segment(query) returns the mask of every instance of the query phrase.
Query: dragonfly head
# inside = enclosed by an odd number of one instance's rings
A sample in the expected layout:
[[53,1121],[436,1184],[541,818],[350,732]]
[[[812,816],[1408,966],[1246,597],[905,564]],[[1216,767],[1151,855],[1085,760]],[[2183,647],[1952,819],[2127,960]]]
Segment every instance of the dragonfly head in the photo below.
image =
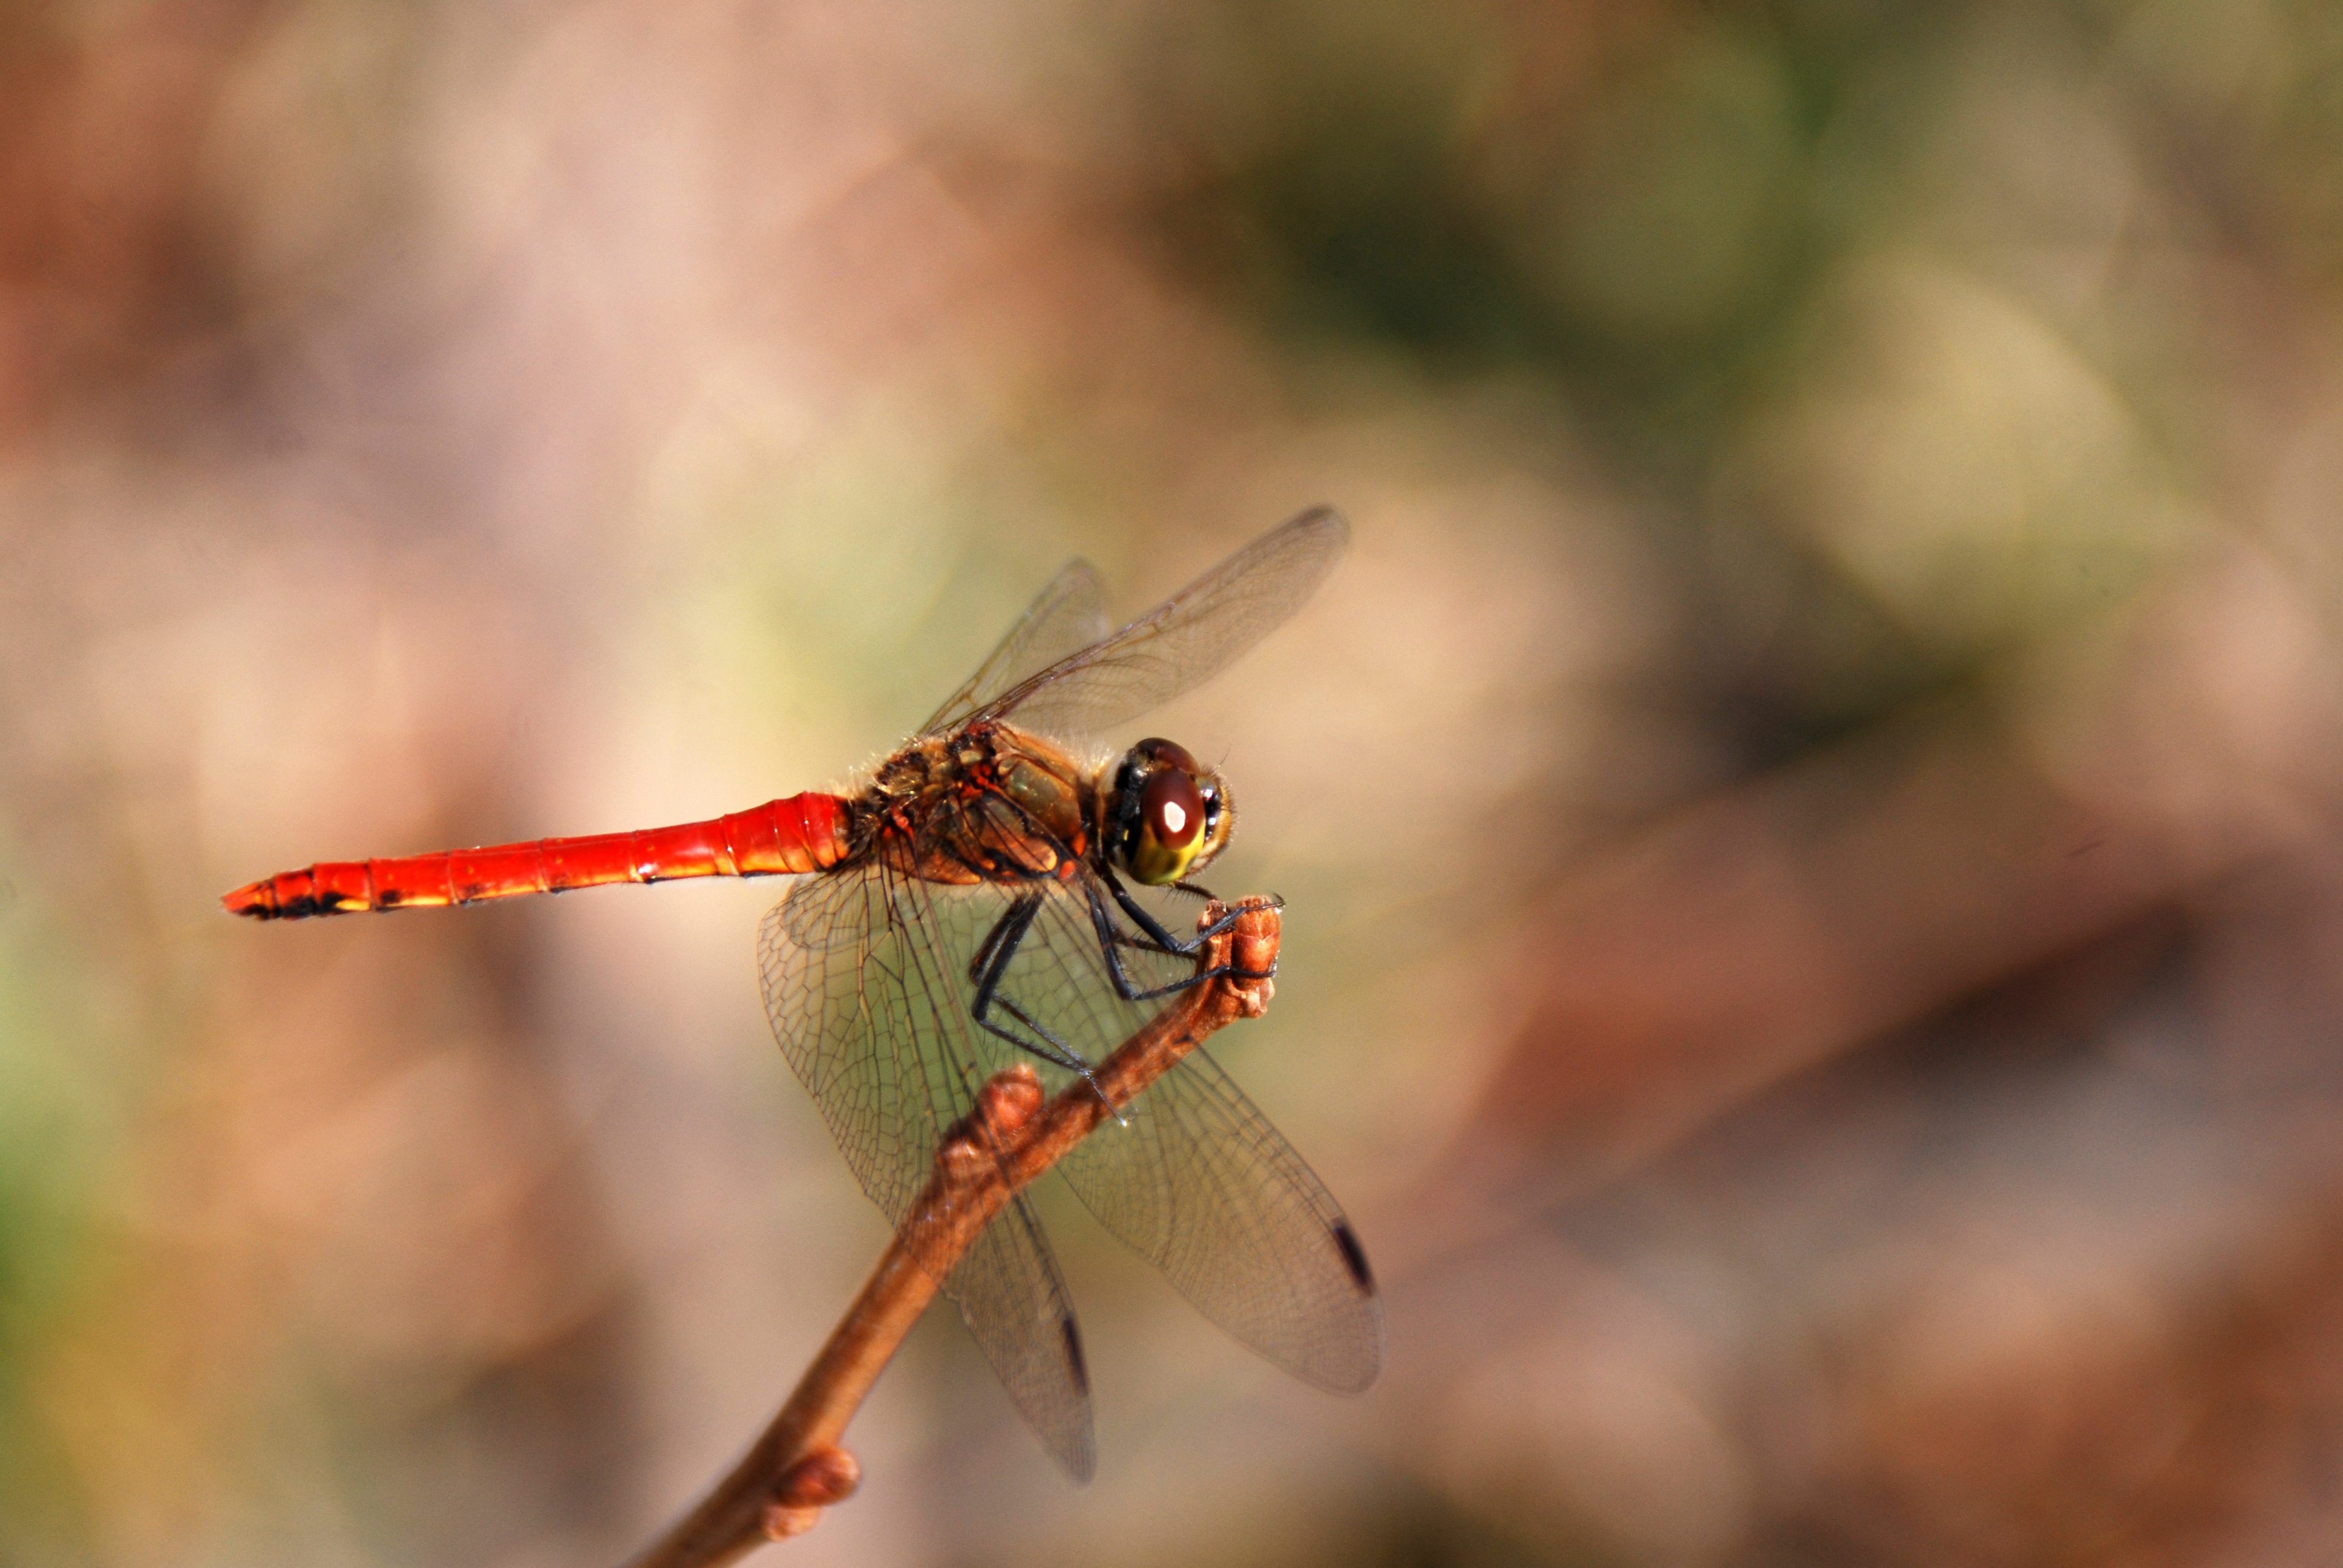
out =
[[1222,778],[1172,741],[1153,738],[1138,743],[1121,759],[1102,808],[1105,845],[1113,863],[1142,884],[1171,884],[1203,868],[1227,842],[1233,822],[1234,808]]

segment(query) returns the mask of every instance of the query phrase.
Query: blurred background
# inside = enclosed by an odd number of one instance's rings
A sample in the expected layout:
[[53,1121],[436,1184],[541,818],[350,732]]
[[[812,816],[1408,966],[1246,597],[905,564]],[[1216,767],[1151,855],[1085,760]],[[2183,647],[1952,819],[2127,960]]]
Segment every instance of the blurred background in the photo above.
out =
[[768,1034],[751,955],[774,883],[705,883],[276,929],[229,921],[216,894],[288,866],[695,819],[843,779],[915,726],[1064,558],[1089,554],[1133,611],[1305,504],[1344,507],[1357,548],[1315,603],[1229,678],[1149,723],[1228,768],[1245,817],[1214,885],[1291,902],[1278,1006],[1214,1049],[1347,1203],[1389,1292],[1389,1371],[1360,1402],[1315,1395],[1225,1341],[1060,1194],[1044,1201],[1087,1325],[1101,1426],[1098,1483],[1061,1482],[949,1313],[928,1320],[852,1430],[864,1491],[769,1560],[854,1564],[2299,1564],[2343,1549],[2343,10],[2305,0],[1403,5],[1394,0],[416,5],[317,0],[71,0],[7,6],[0,31],[0,1563],[537,1565],[617,1561],[698,1494],[769,1415],[886,1240]]

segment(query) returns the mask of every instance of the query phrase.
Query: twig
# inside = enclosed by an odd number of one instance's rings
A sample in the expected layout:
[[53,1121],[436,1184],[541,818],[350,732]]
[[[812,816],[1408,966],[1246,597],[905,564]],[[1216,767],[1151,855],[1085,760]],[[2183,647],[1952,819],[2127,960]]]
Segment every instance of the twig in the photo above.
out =
[[[1272,997],[1281,927],[1274,900],[1240,900],[1232,929],[1209,940],[1198,959],[1200,971],[1230,965],[1232,973],[1195,987],[1100,1063],[1091,1082],[1076,1081],[1043,1105],[1039,1078],[1021,1064],[994,1076],[980,1094],[976,1110],[941,1141],[933,1174],[866,1285],[764,1433],[726,1477],[628,1568],[713,1568],[736,1560],[759,1545],[810,1529],[822,1508],[852,1493],[860,1467],[837,1443],[856,1410],[959,1258],[1010,1199],[1211,1034],[1235,1020],[1260,1017]],[[1199,920],[1202,930],[1228,911],[1214,901]]]

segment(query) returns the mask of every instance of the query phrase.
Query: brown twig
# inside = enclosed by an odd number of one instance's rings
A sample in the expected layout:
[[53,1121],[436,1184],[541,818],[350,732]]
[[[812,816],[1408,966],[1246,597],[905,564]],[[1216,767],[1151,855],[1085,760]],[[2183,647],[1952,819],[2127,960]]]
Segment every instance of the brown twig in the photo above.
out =
[[[810,1529],[822,1508],[852,1493],[860,1468],[837,1444],[856,1410],[960,1255],[1011,1198],[1207,1037],[1232,1020],[1261,1016],[1272,997],[1281,927],[1273,900],[1240,900],[1231,929],[1209,940],[1198,959],[1200,971],[1230,965],[1232,974],[1195,987],[1099,1064],[1092,1085],[1077,1081],[1045,1104],[1034,1071],[1020,1065],[990,1081],[968,1121],[950,1131],[938,1150],[935,1171],[865,1286],[765,1432],[729,1473],[628,1568],[712,1568],[736,1560],[759,1545]],[[1228,911],[1214,901],[1199,920],[1201,931]]]

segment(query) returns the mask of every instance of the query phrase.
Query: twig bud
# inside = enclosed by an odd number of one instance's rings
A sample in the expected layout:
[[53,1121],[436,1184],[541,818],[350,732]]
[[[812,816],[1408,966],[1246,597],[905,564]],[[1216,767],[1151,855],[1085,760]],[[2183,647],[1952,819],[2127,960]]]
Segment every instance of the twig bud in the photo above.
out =
[[782,1541],[809,1531],[820,1519],[822,1511],[816,1507],[769,1503],[763,1511],[762,1527],[765,1536],[771,1541]]
[[848,1452],[833,1445],[815,1449],[789,1470],[774,1491],[776,1505],[784,1508],[826,1507],[846,1500],[858,1488],[860,1476],[859,1462]]
[[1043,1104],[1043,1090],[1038,1075],[1031,1066],[1020,1062],[993,1076],[978,1095],[977,1116],[995,1135],[1004,1137],[1019,1131]]

